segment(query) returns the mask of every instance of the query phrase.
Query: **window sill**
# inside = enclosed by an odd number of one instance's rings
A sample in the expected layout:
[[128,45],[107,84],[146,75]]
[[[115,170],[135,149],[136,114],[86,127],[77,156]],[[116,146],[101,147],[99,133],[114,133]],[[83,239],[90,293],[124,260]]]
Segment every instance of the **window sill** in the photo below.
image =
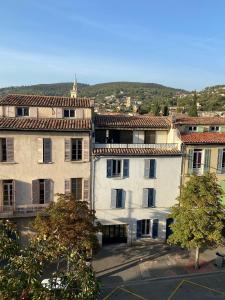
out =
[[120,208],[114,207],[116,208],[112,208],[110,209],[120,210],[124,210],[125,208],[126,207]]
[[53,162],[38,162],[38,164],[43,165],[49,165],[50,163],[50,165],[55,163]]
[[17,164],[17,162],[13,161],[14,162],[4,161],[0,161],[0,164],[11,164],[9,165],[13,164]]
[[83,163],[90,162],[90,160],[86,161],[87,160],[72,160],[70,161],[66,161],[64,162],[77,163]]

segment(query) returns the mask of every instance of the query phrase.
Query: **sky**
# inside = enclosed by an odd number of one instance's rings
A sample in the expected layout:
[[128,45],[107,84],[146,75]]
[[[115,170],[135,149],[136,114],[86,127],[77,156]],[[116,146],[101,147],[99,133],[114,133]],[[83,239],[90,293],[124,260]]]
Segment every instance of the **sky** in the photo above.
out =
[[113,81],[123,81],[152,82],[189,90],[199,90],[211,85],[220,84],[225,84],[225,0],[219,0],[76,0],[1,0],[0,5],[0,87],[72,81],[76,72],[79,82],[92,84]]

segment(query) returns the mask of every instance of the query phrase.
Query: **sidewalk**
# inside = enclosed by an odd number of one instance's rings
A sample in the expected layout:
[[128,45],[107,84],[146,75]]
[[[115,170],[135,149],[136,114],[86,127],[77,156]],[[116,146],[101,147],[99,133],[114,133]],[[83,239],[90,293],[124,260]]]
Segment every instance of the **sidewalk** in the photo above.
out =
[[176,247],[171,247],[163,243],[161,243],[151,240],[145,240],[143,241],[138,241],[136,245],[128,248],[126,245],[111,245],[102,248],[95,258],[93,264],[97,277],[101,280],[104,285],[115,285],[124,283],[128,281],[164,277],[168,277],[196,273],[201,273],[218,271],[219,269],[215,266],[216,252],[225,253],[225,248],[219,248],[211,250],[205,250],[200,253],[200,270],[194,270],[194,261],[195,253]]

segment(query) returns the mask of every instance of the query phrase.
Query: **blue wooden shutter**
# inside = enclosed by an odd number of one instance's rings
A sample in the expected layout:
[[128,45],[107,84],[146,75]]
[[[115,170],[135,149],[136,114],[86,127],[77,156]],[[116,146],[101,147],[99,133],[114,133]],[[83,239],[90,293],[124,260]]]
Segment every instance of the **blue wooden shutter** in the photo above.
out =
[[112,189],[111,192],[111,208],[116,208],[117,193],[117,190],[116,189]]
[[158,230],[159,220],[157,219],[153,219],[152,234],[152,238],[157,238],[158,236]]
[[144,176],[145,178],[149,178],[150,172],[150,160],[149,159],[145,159],[144,164]]
[[188,156],[188,174],[190,174],[190,176],[193,172],[193,161],[194,151],[193,149],[189,149]]
[[142,234],[142,230],[141,226],[142,222],[141,220],[137,220],[137,229],[136,234],[137,232],[137,238],[140,238]]
[[154,188],[149,188],[148,191],[148,207],[154,207],[155,205],[155,192]]
[[143,199],[142,206],[143,208],[147,208],[148,206],[148,191],[149,189],[148,188],[144,188],[143,191]]
[[204,168],[204,172],[209,172],[210,170],[211,153],[211,149],[205,149],[205,153]]
[[155,170],[156,162],[156,160],[154,159],[150,159],[150,174],[149,178],[155,178],[156,174],[155,173],[156,168]]
[[123,162],[123,177],[127,177],[125,178],[129,177],[129,159],[124,159]]
[[109,159],[107,161],[107,176],[108,178],[112,177],[112,161],[113,160]]
[[223,150],[221,147],[219,150],[218,148],[218,152],[217,167],[217,173],[221,174],[222,172],[222,164],[223,154]]

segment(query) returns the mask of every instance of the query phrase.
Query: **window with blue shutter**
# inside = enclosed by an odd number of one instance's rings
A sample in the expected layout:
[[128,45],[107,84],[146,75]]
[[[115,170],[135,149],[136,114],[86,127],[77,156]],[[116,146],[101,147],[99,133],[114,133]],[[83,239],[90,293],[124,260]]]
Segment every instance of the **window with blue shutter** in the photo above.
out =
[[123,208],[124,206],[124,199],[123,190],[121,189],[117,189],[116,200],[116,208]]
[[156,176],[156,160],[154,159],[145,159],[144,168],[144,177],[147,178],[155,178]]
[[112,161],[113,160],[109,159],[107,161],[107,178],[113,177],[112,176]]
[[154,170],[156,170],[155,166],[156,168],[156,160],[154,159],[150,159],[150,169],[149,178],[155,178],[156,176],[156,171]]
[[154,207],[155,205],[155,192],[154,188],[149,188],[148,191],[148,207]]
[[123,162],[123,177],[125,177],[125,178],[129,177],[129,159],[124,159]]

